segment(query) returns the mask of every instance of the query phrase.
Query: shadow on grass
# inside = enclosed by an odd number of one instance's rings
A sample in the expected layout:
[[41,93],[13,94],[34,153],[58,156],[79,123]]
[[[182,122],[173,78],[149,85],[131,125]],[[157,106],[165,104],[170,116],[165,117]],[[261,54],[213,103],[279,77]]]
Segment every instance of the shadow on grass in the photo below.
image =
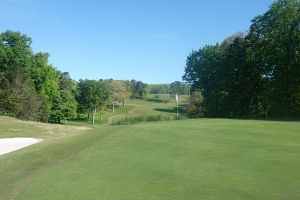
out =
[[167,103],[170,101],[166,100],[152,98],[151,99],[147,99],[146,101],[156,103]]
[[169,108],[171,109],[165,108],[167,109],[161,108],[154,108],[153,110],[161,112],[170,113],[176,113],[177,112],[176,108]]
[[[152,110],[168,113],[177,113],[177,107],[171,107],[167,108],[155,108]],[[178,111],[181,115],[182,114],[186,113],[187,105],[183,104],[179,104],[181,105],[178,105]]]

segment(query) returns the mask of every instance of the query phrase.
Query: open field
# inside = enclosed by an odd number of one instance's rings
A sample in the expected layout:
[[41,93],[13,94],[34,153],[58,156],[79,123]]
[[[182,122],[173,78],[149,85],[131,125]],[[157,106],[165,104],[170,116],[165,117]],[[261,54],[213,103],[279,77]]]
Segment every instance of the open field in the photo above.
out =
[[[38,144],[4,155],[0,156],[0,199],[6,200],[13,199],[25,200],[40,199],[98,199],[230,199],[261,199],[280,200],[284,199],[295,200],[300,199],[300,122],[294,122],[210,119],[188,120],[180,121],[177,128],[176,121],[144,123],[128,126],[104,126],[90,129],[67,132],[61,129],[53,134],[50,130],[57,130],[54,125],[30,123],[25,122],[22,131],[15,130],[10,133],[11,124],[22,123],[10,118],[0,117],[1,127],[0,136],[38,136],[47,140]],[[79,127],[66,127],[70,129]]]

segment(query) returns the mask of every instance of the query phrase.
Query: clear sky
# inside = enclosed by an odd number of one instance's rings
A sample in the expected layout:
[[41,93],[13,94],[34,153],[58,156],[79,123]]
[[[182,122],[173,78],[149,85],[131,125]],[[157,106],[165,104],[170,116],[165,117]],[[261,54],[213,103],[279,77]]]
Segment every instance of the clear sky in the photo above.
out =
[[167,83],[180,80],[184,72],[186,58],[193,49],[198,49],[206,44],[212,44],[220,42],[228,36],[239,31],[245,31],[249,28],[251,19],[258,14],[263,14],[274,0],[0,0],[0,32],[7,30],[19,31],[29,36],[34,40],[32,45],[34,52],[50,52],[50,63],[61,71],[68,71],[74,79],[134,79],[149,83]]

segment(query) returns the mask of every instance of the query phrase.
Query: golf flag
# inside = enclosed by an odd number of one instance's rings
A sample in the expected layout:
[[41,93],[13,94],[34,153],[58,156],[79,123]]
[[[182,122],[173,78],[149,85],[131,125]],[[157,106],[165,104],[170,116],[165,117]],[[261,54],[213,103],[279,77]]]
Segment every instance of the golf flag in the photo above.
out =
[[178,104],[179,101],[178,94],[176,93],[175,99]]

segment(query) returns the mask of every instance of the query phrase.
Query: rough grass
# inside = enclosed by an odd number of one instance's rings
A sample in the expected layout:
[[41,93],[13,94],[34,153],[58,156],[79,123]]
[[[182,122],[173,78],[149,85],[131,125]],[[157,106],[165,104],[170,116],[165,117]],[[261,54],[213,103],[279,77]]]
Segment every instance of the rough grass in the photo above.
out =
[[148,122],[165,121],[169,121],[171,118],[167,116],[157,115],[144,115],[144,116],[126,117],[119,120],[115,121],[112,122],[112,125],[130,125],[144,122]]
[[49,138],[54,137],[59,135],[74,134],[79,133],[85,130],[89,129],[90,128],[84,127],[67,126],[56,124],[41,123],[35,122],[25,121],[14,119],[10,117],[2,116],[0,116],[0,138],[15,137],[30,137]]
[[175,121],[146,123],[129,126],[108,126],[100,128],[94,128],[85,132],[73,135],[67,134],[55,137],[44,142],[4,156],[0,156],[0,199],[38,200],[63,199],[115,199],[150,199],[196,199],[213,200],[217,199],[270,200],[300,200],[300,122],[280,122],[245,120],[201,119],[179,121],[178,126]]

